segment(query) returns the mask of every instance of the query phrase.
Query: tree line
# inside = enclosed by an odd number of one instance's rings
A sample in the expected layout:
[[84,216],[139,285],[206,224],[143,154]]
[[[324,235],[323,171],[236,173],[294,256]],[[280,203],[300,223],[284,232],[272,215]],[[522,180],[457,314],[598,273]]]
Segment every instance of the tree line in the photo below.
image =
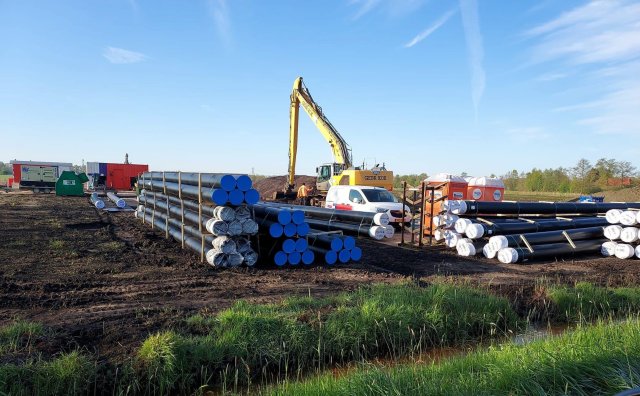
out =
[[513,170],[502,176],[506,189],[518,191],[532,191],[578,193],[590,194],[599,192],[609,188],[634,185],[637,174],[635,165],[628,161],[618,161],[614,159],[600,158],[593,164],[588,160],[583,158],[572,168],[557,168],[539,169],[535,168],[528,172],[520,172]]

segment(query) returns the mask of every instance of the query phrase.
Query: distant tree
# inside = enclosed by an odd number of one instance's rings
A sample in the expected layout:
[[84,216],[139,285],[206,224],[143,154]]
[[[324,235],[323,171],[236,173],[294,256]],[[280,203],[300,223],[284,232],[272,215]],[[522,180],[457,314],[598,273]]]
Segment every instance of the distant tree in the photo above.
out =
[[464,178],[467,177],[468,177],[468,173],[466,171],[464,172],[463,172],[459,175]]
[[1,161],[0,162],[0,175],[11,175],[13,174],[13,170],[11,164],[5,163]]
[[627,177],[633,176],[636,170],[636,167],[632,165],[629,161],[622,161],[618,163],[617,171],[622,183],[623,181],[624,183],[624,178]]
[[573,175],[576,182],[574,187],[577,187],[576,192],[580,192],[583,193],[587,191],[588,187],[587,175],[592,168],[591,163],[587,159],[581,158],[572,170]]

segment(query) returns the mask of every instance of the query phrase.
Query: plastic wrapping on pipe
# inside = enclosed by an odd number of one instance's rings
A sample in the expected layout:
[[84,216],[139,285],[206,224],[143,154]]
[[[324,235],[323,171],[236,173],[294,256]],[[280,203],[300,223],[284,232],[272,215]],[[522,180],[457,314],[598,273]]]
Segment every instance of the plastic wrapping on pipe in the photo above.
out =
[[638,236],[639,229],[634,227],[624,227],[620,235],[620,240],[621,238],[622,242],[629,243],[633,243],[637,241],[638,241]]
[[366,225],[359,225],[334,221],[328,221],[308,218],[307,223],[313,228],[325,231],[342,231],[346,234],[358,236],[369,237],[378,240],[385,238],[385,234],[387,231],[384,226]]
[[508,247],[526,247],[523,239],[526,239],[529,244],[536,245],[568,241],[563,233],[565,233],[573,240],[598,239],[604,236],[604,229],[601,225],[597,227],[592,227],[572,229],[529,233],[509,235],[502,235],[492,236],[488,242],[494,250],[499,250]]
[[[185,235],[184,241],[186,246],[199,253],[201,252],[201,240],[196,238]],[[179,242],[183,241],[182,240],[182,235],[181,230],[170,226],[168,230],[170,236]],[[167,230],[166,223],[158,217],[153,220],[153,227],[161,231],[166,232]],[[136,217],[144,216],[146,222],[151,223],[152,219],[151,215],[136,211]],[[209,250],[213,250],[205,247],[205,255]]]
[[[179,220],[169,217],[167,220],[166,214],[156,210],[155,218],[158,218],[164,222],[168,221],[171,227],[180,230],[183,224]],[[196,228],[188,225],[184,225],[185,232],[198,239],[202,238],[202,233]],[[205,235],[205,242],[207,246],[211,246],[215,237],[211,235]],[[153,219],[153,212],[151,208],[147,207],[145,213]]]
[[268,202],[261,202],[253,207],[262,206],[276,207],[283,208],[287,208],[304,212],[307,218],[312,218],[322,220],[328,220],[353,223],[375,225],[389,225],[390,221],[388,214],[386,212],[378,213],[355,211],[350,211],[317,207],[285,204]]
[[[147,195],[139,195],[139,203],[145,203],[152,206],[155,202],[156,210],[159,209],[170,214],[179,218],[182,218],[182,209],[178,206],[173,206],[170,204],[167,208],[167,204],[161,200],[156,200],[152,198]],[[185,221],[197,226],[199,225],[199,217],[197,212],[184,209],[184,217]],[[202,225],[206,227],[208,221],[213,218],[202,214]]]
[[525,262],[530,260],[547,257],[555,257],[586,253],[597,252],[601,250],[602,244],[607,241],[603,239],[586,240],[574,241],[575,248],[571,246],[568,242],[537,245],[532,245],[533,253],[526,248],[515,248],[509,247],[501,249],[498,253],[498,257],[499,261],[506,264],[511,263]]
[[601,254],[606,257],[614,256],[615,254],[615,249],[618,243],[613,241],[606,241],[608,242],[604,242],[601,246]]
[[124,199],[121,198],[116,195],[116,194],[112,192],[108,192],[107,195],[108,199],[115,203],[118,208],[125,208],[127,205]]
[[548,203],[546,202],[508,202],[463,201],[449,201],[448,205],[450,212],[458,215],[465,214],[469,215],[486,214],[547,214],[554,215],[577,214],[603,214],[612,209],[640,209],[640,202],[622,203],[585,203],[563,202]]
[[98,194],[94,192],[94,193],[91,194],[90,199],[90,200],[94,206],[98,209],[103,209],[105,206],[104,202],[99,198]]
[[518,222],[496,223],[491,225],[482,223],[471,224],[466,228],[465,233],[470,239],[478,239],[486,236],[499,235],[504,235],[528,233],[582,228],[608,225],[607,219],[598,217],[587,217],[583,218],[577,218],[570,220],[556,220],[529,222]]
[[622,211],[619,217],[619,221],[621,225],[628,226],[632,226],[638,224],[637,215],[638,211],[625,210],[627,211]]
[[615,250],[614,253],[617,258],[622,259],[627,259],[631,258],[635,256],[635,249],[632,245],[623,243],[619,243],[615,246]]
[[[199,175],[201,180],[201,185],[210,188],[221,188],[228,192],[234,189],[238,189],[242,191],[248,191],[252,186],[252,182],[249,176],[245,174],[208,173],[179,172],[164,172],[164,180],[168,182],[173,182],[178,183],[179,179],[182,184],[198,185]],[[162,181],[163,179],[163,172],[144,172],[141,177]]]

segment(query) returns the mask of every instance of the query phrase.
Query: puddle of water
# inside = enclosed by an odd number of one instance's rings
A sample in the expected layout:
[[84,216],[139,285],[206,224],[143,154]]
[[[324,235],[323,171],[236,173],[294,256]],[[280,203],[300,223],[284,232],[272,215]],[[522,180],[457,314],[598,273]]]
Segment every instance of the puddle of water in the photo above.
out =
[[516,335],[511,338],[511,342],[519,346],[526,345],[532,342],[550,337],[561,335],[569,329],[571,329],[571,326],[564,324],[566,325],[553,325],[541,326],[529,325],[526,330],[522,333]]

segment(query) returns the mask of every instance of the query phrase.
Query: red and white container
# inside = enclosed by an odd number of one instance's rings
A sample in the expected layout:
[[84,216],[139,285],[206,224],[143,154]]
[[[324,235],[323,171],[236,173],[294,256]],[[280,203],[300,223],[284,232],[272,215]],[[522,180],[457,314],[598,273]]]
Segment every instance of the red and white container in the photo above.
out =
[[468,200],[495,202],[499,202],[503,201],[505,187],[503,181],[497,178],[479,177],[470,178],[467,188],[467,193],[466,195]]

